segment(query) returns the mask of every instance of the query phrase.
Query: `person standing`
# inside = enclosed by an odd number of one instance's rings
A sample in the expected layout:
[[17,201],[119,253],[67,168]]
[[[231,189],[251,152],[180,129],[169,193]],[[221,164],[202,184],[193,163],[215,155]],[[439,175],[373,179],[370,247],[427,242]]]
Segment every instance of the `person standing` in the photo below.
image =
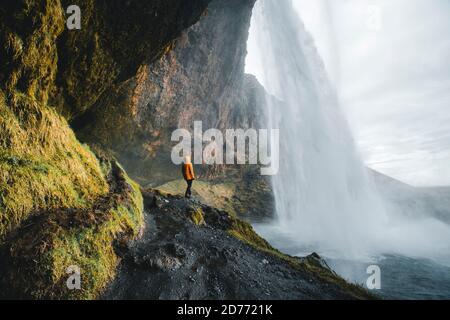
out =
[[187,187],[185,195],[186,198],[191,198],[192,192],[191,190],[193,182],[195,179],[195,175],[193,165],[191,161],[191,157],[190,156],[186,156],[183,164],[182,165],[182,173],[185,180],[187,184]]

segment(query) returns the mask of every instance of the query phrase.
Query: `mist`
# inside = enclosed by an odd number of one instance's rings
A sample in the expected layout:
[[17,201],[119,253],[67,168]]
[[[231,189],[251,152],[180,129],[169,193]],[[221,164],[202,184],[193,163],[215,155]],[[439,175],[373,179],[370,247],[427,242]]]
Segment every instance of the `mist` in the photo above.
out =
[[[315,250],[324,256],[351,259],[358,259],[392,253],[414,257],[424,257],[447,262],[450,248],[450,227],[432,216],[411,216],[405,212],[388,210],[385,202],[378,193],[360,155],[361,137],[357,135],[357,145],[353,137],[354,132],[358,132],[358,127],[349,124],[347,119],[352,107],[345,107],[345,92],[349,89],[343,68],[329,66],[332,61],[344,61],[344,54],[336,54],[336,59],[325,62],[317,49],[315,41],[293,8],[291,1],[259,0],[255,7],[250,30],[248,70],[256,75],[268,92],[278,98],[267,100],[267,127],[280,129],[280,172],[272,178],[276,205],[276,221],[256,227],[268,240],[297,243],[300,251],[298,256]],[[327,6],[327,15],[332,17],[334,9]],[[366,85],[376,87],[370,78]],[[414,125],[403,119],[401,125]],[[363,106],[374,112],[368,103]],[[387,138],[391,132],[382,132]],[[375,127],[384,124],[375,122]],[[364,78],[359,85],[364,85]],[[385,117],[389,114],[386,108]],[[358,121],[365,120],[361,116]],[[356,97],[359,91],[354,91]]]
[[[294,7],[301,17],[308,32],[310,32],[340,101],[366,165],[389,176],[415,186],[450,186],[450,64],[448,60],[450,56],[450,0],[344,0],[340,1],[322,0],[293,0]],[[249,55],[247,59],[247,72],[254,74],[261,80],[263,72],[262,66],[258,65],[254,56],[255,42],[251,34],[249,44]]]

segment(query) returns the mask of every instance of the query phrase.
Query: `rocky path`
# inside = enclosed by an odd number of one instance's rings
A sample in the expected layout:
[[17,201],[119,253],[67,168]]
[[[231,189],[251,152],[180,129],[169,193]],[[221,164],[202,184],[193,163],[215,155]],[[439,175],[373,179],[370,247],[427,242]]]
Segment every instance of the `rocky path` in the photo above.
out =
[[[117,277],[104,294],[103,299],[340,299],[371,298],[363,290],[347,284],[341,279],[333,280],[336,276],[321,266],[319,256],[314,256],[304,259],[291,258],[296,260],[297,267],[277,255],[258,249],[232,236],[229,231],[232,226],[232,219],[225,213],[203,205],[194,201],[172,196],[164,196],[151,192],[144,193],[146,212],[146,227],[140,240],[136,241],[121,249],[122,262],[119,267]],[[332,280],[327,280],[315,273],[300,267],[306,261],[321,268]]]

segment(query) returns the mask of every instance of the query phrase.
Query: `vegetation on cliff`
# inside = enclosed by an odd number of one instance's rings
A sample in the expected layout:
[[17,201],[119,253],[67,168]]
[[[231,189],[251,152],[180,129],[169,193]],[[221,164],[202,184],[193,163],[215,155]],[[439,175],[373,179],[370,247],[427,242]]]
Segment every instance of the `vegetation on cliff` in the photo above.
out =
[[[81,31],[77,32],[65,31],[58,40],[58,50],[60,58],[58,62],[57,86],[52,96],[52,103],[69,121],[81,117],[84,113],[94,106],[99,99],[113,94],[117,87],[136,75],[138,68],[145,62],[150,62],[158,58],[170,48],[173,41],[185,29],[197,21],[211,0],[155,0],[151,1],[133,0],[110,0],[106,1],[92,0],[79,0],[75,3],[80,7],[82,14],[82,22]],[[62,5],[65,9],[74,2],[68,0],[61,0]]]
[[[0,288],[0,298],[90,299],[99,297],[115,277],[118,265],[131,240],[137,239],[143,226],[143,201],[141,191],[103,147],[110,148],[124,160],[130,154],[144,165],[149,165],[149,158],[161,144],[161,129],[172,129],[164,120],[173,117],[186,104],[191,102],[192,91],[179,99],[171,93],[190,85],[187,66],[195,66],[198,79],[196,90],[200,92],[191,113],[180,116],[177,125],[190,120],[211,104],[211,113],[205,114],[209,124],[223,127],[230,123],[249,127],[248,116],[241,113],[239,107],[252,99],[238,89],[245,80],[243,73],[246,33],[254,0],[215,1],[206,23],[194,27],[180,39],[181,47],[172,55],[167,54],[173,47],[175,38],[186,28],[196,22],[208,4],[210,0],[156,0],[150,1],[126,0],[79,0],[78,4],[82,10],[82,30],[71,32],[65,29],[65,9],[71,2],[64,0],[4,0],[0,9],[0,131]],[[251,226],[235,217],[236,208],[226,198],[223,204],[231,206],[230,214],[199,204],[187,207],[184,199],[167,196],[168,203],[181,204],[182,210],[175,206],[172,212],[183,214],[183,221],[167,215],[163,204],[155,214],[169,237],[148,250],[155,250],[155,257],[150,256],[150,266],[164,267],[164,263],[177,261],[160,259],[157,254],[168,248],[173,248],[176,234],[185,231],[182,227],[185,223],[196,229],[194,235],[210,243],[193,242],[199,251],[194,253],[214,271],[223,257],[213,246],[219,246],[229,260],[237,247],[240,260],[229,264],[240,263],[248,276],[249,267],[262,269],[261,258],[272,260],[275,268],[289,273],[293,278],[266,273],[278,280],[279,294],[283,285],[293,285],[303,277],[318,280],[315,284],[303,283],[314,296],[320,297],[319,285],[329,285],[337,297],[369,297],[358,288],[349,286],[342,280],[316,263],[303,262],[278,252],[254,232]],[[77,266],[81,270],[82,282],[81,290],[70,290],[66,285],[69,266]],[[158,99],[167,94],[155,108],[144,108],[149,104],[148,96],[140,95],[149,88],[142,85],[141,76],[146,79]],[[237,284],[250,282],[249,277],[235,278],[236,273],[226,273],[225,282],[235,279]],[[211,88],[199,80],[206,75],[212,78],[216,92],[211,95]],[[132,149],[116,146],[117,140],[108,138],[122,136],[122,140],[133,145]],[[154,70],[146,68],[162,54],[166,54]],[[79,143],[80,136],[91,143],[100,143],[101,147],[89,146]],[[222,48],[232,43],[234,48],[224,58]],[[169,113],[163,110],[174,101],[178,106]],[[177,74],[184,74],[181,86],[176,85]],[[227,14],[224,20],[215,20],[223,11]],[[203,255],[203,250],[212,254],[213,261]],[[148,190],[145,194],[148,203],[153,195]],[[170,68],[171,58],[176,60],[175,69]],[[183,64],[187,56],[197,60]],[[224,182],[219,192],[230,189]],[[267,274],[260,272],[260,279],[263,283]],[[238,23],[232,13],[241,13]],[[227,39],[216,39],[217,34],[223,34]],[[299,298],[305,295],[301,290],[297,290]],[[252,260],[246,265],[247,252]],[[103,109],[113,101],[112,109]],[[208,64],[202,66],[202,59],[209,60]],[[214,49],[214,56],[204,55]],[[198,50],[202,55],[193,54],[191,50]],[[238,108],[230,112],[235,101]],[[74,133],[68,123],[79,130]],[[87,133],[86,129],[100,129]],[[172,85],[163,86],[165,80]],[[240,193],[237,187],[232,194]],[[150,127],[144,125],[150,119]],[[226,29],[232,25],[236,30]]]
[[[37,212],[23,223],[20,228],[8,235],[1,256],[2,261],[1,272],[1,286],[6,289],[3,294],[9,297],[41,299],[92,299],[97,297],[114,277],[116,267],[119,261],[114,248],[136,237],[143,225],[143,202],[139,187],[127,177],[123,170],[114,162],[107,161],[104,167],[110,167],[108,175],[110,190],[106,196],[98,198],[91,207],[82,209],[68,208],[53,209]],[[81,290],[70,290],[65,284],[70,275],[66,270],[71,266],[76,266],[81,272]]]
[[171,134],[175,128],[192,129],[194,121],[201,120],[205,128],[242,128],[257,127],[257,105],[253,103],[255,92],[244,73],[247,37],[254,0],[212,0],[204,15],[195,24],[183,31],[179,37],[169,45],[166,53],[158,59],[154,60],[150,57],[141,64],[132,78],[117,84],[113,89],[103,96],[83,115],[72,121],[78,136],[84,141],[99,143],[112,150],[131,176],[143,185],[151,183],[153,187],[176,178],[178,171],[170,160]]
[[343,299],[374,299],[372,295],[360,287],[348,284],[328,268],[325,262],[318,256],[314,254],[306,258],[293,257],[283,254],[272,247],[254,231],[251,225],[223,211],[180,196],[171,196],[155,190],[146,190],[143,192],[146,211],[144,215],[148,226],[140,239],[131,243],[121,251],[122,260],[116,278],[107,289],[103,298],[110,299]]
[[57,55],[55,41],[63,29],[64,23],[62,9],[58,1],[9,1],[10,12],[0,12],[0,36],[6,46],[0,47],[0,59],[4,65],[0,74],[0,147],[0,238],[16,227],[34,211],[61,207],[80,208],[89,207],[97,197],[105,195],[108,191],[106,180],[102,173],[97,159],[87,147],[79,143],[66,121],[47,104],[49,95],[57,70]]
[[[269,178],[259,175],[259,166],[246,166],[242,171],[234,166],[226,166],[221,172],[217,173],[213,176],[209,176],[208,173],[204,173],[205,177],[194,182],[192,190],[194,197],[204,204],[226,211],[233,216],[237,216],[248,219],[256,219],[260,220],[272,217],[274,210],[274,201]],[[183,195],[186,189],[186,182],[178,178],[155,188],[167,194],[178,195]]]
[[[4,0],[0,8],[0,114],[0,248],[2,256],[0,260],[2,295],[29,298],[95,298],[113,277],[118,260],[114,247],[121,241],[136,237],[142,225],[142,200],[139,188],[113,160],[99,160],[89,147],[80,143],[67,122],[74,116],[87,110],[98,97],[117,82],[127,80],[143,60],[161,55],[181,30],[195,22],[206,7],[208,0],[172,1],[109,1],[83,0],[78,2],[82,9],[83,29],[71,32],[65,29],[65,8],[70,4],[66,1],[54,0]],[[84,273],[82,291],[68,291],[64,281],[67,277],[66,270],[70,265],[77,265]],[[121,14],[126,6],[130,15]]]
[[234,237],[252,246],[258,250],[262,251],[279,258],[288,263],[292,268],[312,274],[322,282],[332,284],[338,286],[342,291],[354,296],[354,298],[361,299],[375,299],[376,297],[362,287],[348,282],[339,276],[330,269],[321,257],[314,253],[304,258],[293,257],[285,254],[274,248],[264,239],[258,235],[250,224],[234,217],[230,217],[232,223],[228,232]]

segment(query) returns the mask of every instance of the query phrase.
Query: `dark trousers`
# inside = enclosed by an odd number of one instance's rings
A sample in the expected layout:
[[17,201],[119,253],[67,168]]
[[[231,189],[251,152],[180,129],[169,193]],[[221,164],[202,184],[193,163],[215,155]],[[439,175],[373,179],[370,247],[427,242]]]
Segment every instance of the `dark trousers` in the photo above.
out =
[[185,195],[186,198],[190,198],[192,194],[191,187],[192,189],[193,180],[186,180],[187,184],[187,187]]

